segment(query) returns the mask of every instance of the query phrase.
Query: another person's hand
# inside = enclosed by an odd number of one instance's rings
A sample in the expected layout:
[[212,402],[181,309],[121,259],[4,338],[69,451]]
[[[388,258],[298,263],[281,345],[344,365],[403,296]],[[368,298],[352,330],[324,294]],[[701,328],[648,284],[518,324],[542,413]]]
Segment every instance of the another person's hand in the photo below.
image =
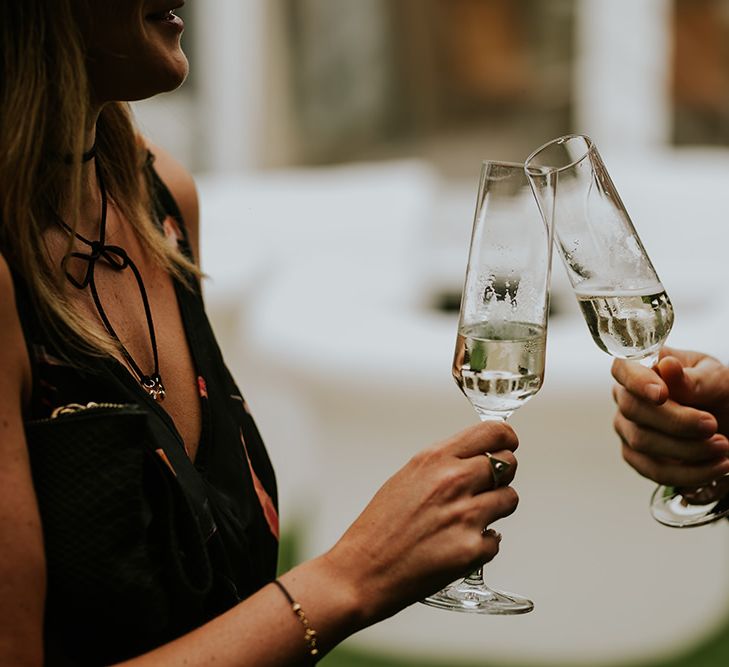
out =
[[618,409],[613,426],[622,441],[623,458],[640,474],[661,484],[680,487],[698,487],[709,483],[729,473],[729,369],[714,358],[703,353],[664,348],[658,363],[652,370],[634,362],[615,360],[611,371],[617,383],[612,392]]
[[[440,444],[418,454],[383,485],[359,517],[338,542],[326,555],[334,572],[356,586],[367,622],[375,622],[434,592],[493,558],[499,550],[500,535],[488,527],[497,520],[511,514],[517,508],[518,494],[509,486],[516,468],[516,460],[512,452],[518,447],[518,439],[509,425],[495,422],[486,422],[468,429]],[[511,465],[500,487],[496,488],[486,451]]]

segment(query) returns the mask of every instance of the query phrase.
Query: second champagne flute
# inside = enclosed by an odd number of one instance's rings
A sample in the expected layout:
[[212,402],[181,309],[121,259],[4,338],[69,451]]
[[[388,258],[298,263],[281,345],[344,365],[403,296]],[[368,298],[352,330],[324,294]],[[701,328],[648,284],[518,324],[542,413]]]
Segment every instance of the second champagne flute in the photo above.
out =
[[[503,421],[536,394],[543,385],[552,241],[552,227],[549,214],[543,220],[536,205],[522,164],[487,161],[482,166],[465,282],[462,298],[452,373],[456,383],[473,406],[481,420]],[[484,582],[481,567],[468,577],[447,587],[424,601],[427,605],[455,611],[488,614],[520,614],[533,610],[533,603],[523,596],[491,589]],[[548,172],[541,178],[534,176],[546,200],[554,190],[552,173]]]
[[[552,168],[556,176],[556,193],[543,197],[536,186],[535,193],[541,207],[548,206],[554,225],[556,243],[586,322],[596,344],[611,356],[636,361],[649,367],[655,364],[674,321],[673,307],[623,204],[594,143],[586,135],[567,135],[546,143],[526,159],[526,170],[530,178],[541,179],[545,168]],[[729,500],[724,479],[700,489],[681,489],[670,486],[659,486],[651,496],[650,508],[652,516],[662,524],[680,528],[702,525],[729,514]]]

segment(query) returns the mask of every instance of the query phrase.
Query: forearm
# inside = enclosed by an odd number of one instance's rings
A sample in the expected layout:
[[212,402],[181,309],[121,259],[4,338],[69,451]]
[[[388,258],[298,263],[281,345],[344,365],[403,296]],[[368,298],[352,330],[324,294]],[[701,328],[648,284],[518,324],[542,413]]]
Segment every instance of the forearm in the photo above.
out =
[[[124,667],[160,667],[173,664],[194,667],[213,665],[217,667],[274,667],[303,666],[313,664],[304,637],[305,629],[281,591],[273,585],[268,585],[232,609],[192,632],[147,654],[123,663]],[[281,580],[295,600],[300,603],[312,628],[317,631],[318,658],[330,650],[345,638],[369,623],[361,609],[358,590],[323,556],[304,563],[282,576]]]

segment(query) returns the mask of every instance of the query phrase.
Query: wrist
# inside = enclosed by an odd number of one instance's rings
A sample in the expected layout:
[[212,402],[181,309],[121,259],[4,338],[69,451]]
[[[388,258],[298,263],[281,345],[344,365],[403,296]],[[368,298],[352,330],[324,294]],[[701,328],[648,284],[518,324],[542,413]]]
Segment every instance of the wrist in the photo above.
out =
[[278,578],[305,612],[311,626],[317,633],[320,649],[325,653],[346,638],[370,624],[354,578],[347,575],[346,568],[342,568],[327,553],[305,562],[282,575]]

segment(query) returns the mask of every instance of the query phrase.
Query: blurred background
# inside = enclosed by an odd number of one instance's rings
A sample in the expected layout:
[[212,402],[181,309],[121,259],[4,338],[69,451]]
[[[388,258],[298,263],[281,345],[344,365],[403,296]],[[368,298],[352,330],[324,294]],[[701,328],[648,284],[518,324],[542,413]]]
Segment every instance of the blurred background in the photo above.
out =
[[[182,90],[134,105],[142,129],[192,170],[198,178],[202,213],[202,258],[209,311],[226,357],[256,416],[278,471],[285,540],[282,567],[324,551],[344,531],[381,483],[419,449],[476,421],[473,412],[450,379],[450,363],[481,160],[521,161],[540,144],[567,132],[587,133],[595,140],[677,312],[670,343],[729,358],[726,248],[729,240],[729,0],[206,0],[187,2],[184,43],[193,69]],[[486,569],[487,582],[534,598],[536,611],[523,617],[473,617],[415,606],[349,640],[321,662],[329,667],[617,665],[664,667],[729,665],[729,535],[725,524],[680,532],[659,526],[647,514],[652,485],[622,464],[612,426],[610,359],[592,344],[559,262],[555,259],[546,382],[541,393],[511,420],[520,435],[519,511],[498,527],[505,534],[500,556]]]

